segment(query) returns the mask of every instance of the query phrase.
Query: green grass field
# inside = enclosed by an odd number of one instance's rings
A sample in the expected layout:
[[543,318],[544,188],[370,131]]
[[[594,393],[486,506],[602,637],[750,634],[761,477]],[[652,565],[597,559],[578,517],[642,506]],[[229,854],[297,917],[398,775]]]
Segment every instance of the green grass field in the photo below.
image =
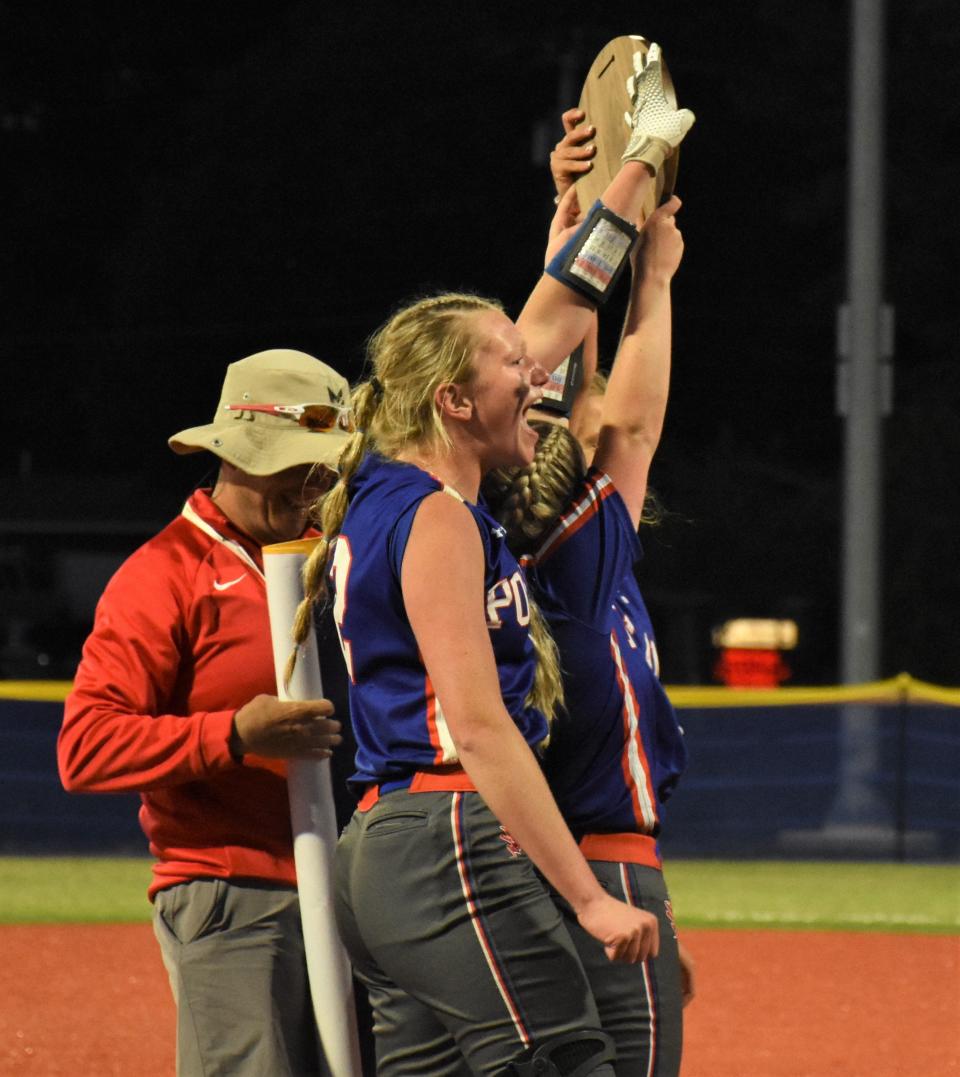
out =
[[[668,865],[667,878],[679,924],[692,927],[864,930],[960,935],[960,867],[851,862],[677,861]],[[150,919],[146,890],[150,875],[150,861],[137,858],[30,858],[0,857],[0,923],[138,922]]]
[[865,862],[693,861],[677,861],[664,868],[679,924],[689,926],[810,929],[825,930],[863,930],[960,934],[960,866],[897,864]]

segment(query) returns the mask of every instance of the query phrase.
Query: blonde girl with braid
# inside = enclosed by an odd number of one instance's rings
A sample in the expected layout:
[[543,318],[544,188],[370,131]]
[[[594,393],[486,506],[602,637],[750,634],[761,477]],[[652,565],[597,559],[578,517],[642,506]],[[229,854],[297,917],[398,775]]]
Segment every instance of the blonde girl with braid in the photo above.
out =
[[478,502],[481,477],[494,467],[527,465],[537,440],[526,413],[540,399],[547,374],[529,352],[522,333],[496,303],[470,295],[443,295],[422,300],[396,313],[368,343],[372,377],[353,392],[356,432],[340,456],[340,480],[323,501],[319,523],[326,537],[307,567],[309,599],[330,599],[350,677],[351,718],[358,747],[352,785],[360,803],[337,848],[337,924],[373,1006],[379,1073],[455,1074],[500,1073],[525,1054],[596,1061],[586,1072],[611,1077],[610,1052],[583,969],[542,877],[564,894],[580,923],[614,961],[635,962],[657,950],[656,918],[605,894],[556,809],[540,767],[539,754],[562,695],[557,656],[502,529]]
[[600,402],[599,429],[589,471],[582,448],[565,426],[534,421],[540,437],[531,464],[497,469],[482,484],[486,504],[507,532],[507,542],[525,567],[534,599],[540,604],[560,651],[566,701],[545,754],[545,773],[562,814],[596,876],[609,893],[658,915],[660,950],[633,966],[611,964],[594,938],[582,928],[563,894],[555,898],[588,976],[604,1029],[616,1042],[618,1073],[678,1074],[682,1043],[682,1008],[693,996],[693,966],[676,935],[657,844],[666,801],[685,767],[686,754],[676,716],[661,686],[654,633],[632,569],[641,554],[637,532],[644,511],[649,467],[663,428],[669,384],[671,348],[671,283],[684,246],[675,222],[680,200],[673,198],[649,218],[618,354]]
[[[385,408],[377,407],[385,398],[378,378],[362,384],[353,391],[352,408],[358,433],[348,442],[339,460],[339,481],[318,503],[318,522],[325,538],[316,546],[304,569],[305,599],[298,611],[293,633],[297,644],[305,639],[311,623],[313,606],[326,595],[325,570],[349,504],[347,492],[353,475],[366,452],[375,451],[386,457],[397,457],[407,443],[432,439],[449,447],[450,440],[436,410],[422,408],[423,383],[410,370],[394,376],[398,387],[386,400]],[[455,379],[467,373],[465,338],[454,324],[466,311],[503,311],[499,303],[473,295],[448,294],[422,300],[392,319],[369,343],[370,355],[395,355],[414,345],[424,350],[425,374],[439,373],[449,366]],[[551,719],[563,693],[556,648],[536,605],[530,608],[530,636],[537,659],[533,685],[528,702]]]

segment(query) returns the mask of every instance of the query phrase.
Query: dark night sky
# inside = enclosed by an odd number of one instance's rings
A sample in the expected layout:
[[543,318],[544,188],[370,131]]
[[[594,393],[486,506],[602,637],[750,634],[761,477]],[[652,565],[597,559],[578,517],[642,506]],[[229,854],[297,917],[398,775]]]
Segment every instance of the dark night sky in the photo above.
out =
[[[165,448],[168,434],[211,417],[226,363],[266,347],[300,347],[357,376],[365,337],[401,299],[429,289],[467,287],[500,297],[515,314],[539,269],[552,192],[545,158],[594,54],[611,36],[636,31],[662,42],[681,99],[699,118],[684,148],[679,182],[687,255],[675,286],[675,377],[666,434],[652,476],[667,518],[646,540],[645,584],[661,639],[666,681],[709,680],[709,626],[734,615],[795,616],[802,627],[797,681],[832,682],[836,671],[842,425],[834,414],[835,308],[844,298],[848,5],[825,2],[586,4],[106,3],[82,5],[0,3],[0,112],[3,316],[0,326],[8,437],[0,468],[5,521],[166,520],[205,469]],[[889,3],[887,297],[897,311],[895,409],[885,426],[884,676],[903,670],[939,683],[960,683],[960,574],[956,568],[960,393],[958,371],[956,175],[946,160],[958,126],[960,17],[952,0]]]

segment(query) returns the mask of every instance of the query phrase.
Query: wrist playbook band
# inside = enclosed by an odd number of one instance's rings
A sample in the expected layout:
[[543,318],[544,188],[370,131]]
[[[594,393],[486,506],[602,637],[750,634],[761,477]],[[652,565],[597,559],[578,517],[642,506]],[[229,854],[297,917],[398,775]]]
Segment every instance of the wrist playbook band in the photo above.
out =
[[543,410],[564,418],[568,418],[583,380],[583,345],[581,344],[550,374],[547,382],[543,389],[543,396],[536,406],[538,410]]
[[629,255],[640,233],[632,224],[612,212],[598,200],[592,207],[585,221],[574,235],[546,266],[545,272],[566,286],[599,304],[606,302],[628,261]]

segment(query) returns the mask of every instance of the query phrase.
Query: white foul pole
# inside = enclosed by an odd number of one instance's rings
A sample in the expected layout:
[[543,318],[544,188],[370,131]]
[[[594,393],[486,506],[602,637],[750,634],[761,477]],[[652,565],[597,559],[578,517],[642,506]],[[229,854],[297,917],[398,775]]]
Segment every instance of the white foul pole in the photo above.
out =
[[[301,916],[314,1015],[332,1077],[362,1077],[350,963],[337,933],[333,904],[333,863],[337,832],[329,760],[289,760],[288,785]],[[293,646],[291,631],[297,606],[303,597],[301,570],[318,538],[265,546],[263,550],[270,623],[278,696],[283,699],[315,699],[323,695],[316,639],[312,629],[306,641],[299,647],[296,666],[289,685],[284,686],[284,670]]]

